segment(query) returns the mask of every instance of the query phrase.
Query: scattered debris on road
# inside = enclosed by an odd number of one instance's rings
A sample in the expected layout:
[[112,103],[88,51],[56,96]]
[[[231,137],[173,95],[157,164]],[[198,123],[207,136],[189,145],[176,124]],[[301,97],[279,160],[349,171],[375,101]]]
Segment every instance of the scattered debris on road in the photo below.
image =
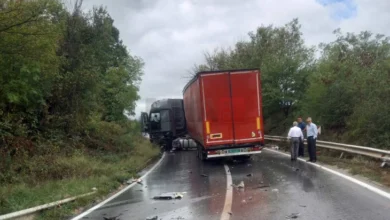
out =
[[301,169],[297,168],[296,167],[295,171],[299,171]]
[[232,212],[228,212],[229,216],[230,215],[234,214]]
[[131,178],[131,179],[126,182],[126,183],[130,185],[131,184],[135,182],[141,185],[143,185],[142,180],[140,179]]
[[248,202],[246,200],[242,200],[242,204],[243,202],[244,204]]
[[277,189],[272,189],[272,192],[279,192],[279,190]]
[[117,218],[123,214],[121,212],[119,215],[111,217],[103,217],[104,220],[119,220],[119,218]]
[[207,177],[209,176],[205,174],[201,174],[202,177]]
[[158,196],[153,197],[153,199],[160,200],[165,200],[178,199],[182,199],[183,197],[184,196],[180,193],[175,192],[171,192],[169,193],[165,193],[161,194]]
[[298,205],[301,207],[308,207],[305,205]]
[[152,216],[154,217],[149,217],[145,219],[147,220],[158,220],[158,216]]
[[252,200],[253,198],[251,195],[248,199],[248,200]]
[[293,213],[287,216],[285,217],[288,219],[297,219],[299,217],[300,213]]
[[242,188],[240,189],[245,188],[245,186],[244,181],[242,181],[237,185],[232,184],[231,186],[237,188]]
[[271,187],[269,186],[271,185],[264,184],[260,184],[257,186],[252,188],[254,189],[265,188]]
[[246,175],[248,176],[246,177],[252,177],[254,175],[251,173]]

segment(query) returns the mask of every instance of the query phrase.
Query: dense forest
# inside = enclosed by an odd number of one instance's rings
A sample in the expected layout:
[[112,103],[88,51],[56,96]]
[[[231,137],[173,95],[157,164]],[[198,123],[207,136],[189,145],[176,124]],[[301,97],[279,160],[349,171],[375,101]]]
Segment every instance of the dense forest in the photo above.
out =
[[[69,179],[80,180],[78,190],[82,189],[83,184],[88,182],[89,177],[101,177],[93,183],[98,186],[100,180],[109,181],[103,177],[113,178],[119,181],[130,177],[122,172],[122,177],[115,176],[125,164],[130,168],[158,153],[144,143],[136,123],[130,121],[126,115],[134,114],[135,102],[138,98],[138,86],[143,72],[143,62],[139,57],[131,55],[119,37],[119,31],[113,24],[113,20],[103,7],[96,7],[88,12],[82,11],[82,1],[76,1],[70,10],[59,0],[44,0],[24,1],[0,0],[0,164],[0,214],[58,199],[49,195],[35,196],[31,204],[27,198],[30,193],[36,193],[41,189],[25,189],[24,184],[37,185],[49,181]],[[61,196],[61,189],[66,189],[66,183],[61,183],[53,193],[53,196]],[[23,197],[19,203],[14,202],[18,195]],[[107,190],[115,187],[110,185]],[[145,147],[140,151],[139,146]]]
[[211,53],[205,53],[205,63],[194,66],[193,72],[201,71],[243,68],[260,68],[262,75],[263,112],[267,134],[284,134],[291,125],[293,120],[298,116],[305,117],[311,116],[316,124],[321,126],[323,133],[320,138],[329,140],[360,144],[380,148],[390,148],[390,107],[389,103],[390,99],[390,38],[383,35],[375,35],[367,31],[359,33],[344,33],[339,29],[334,31],[336,38],[333,42],[323,43],[316,47],[310,47],[305,44],[304,38],[300,30],[299,20],[295,19],[282,27],[262,26],[249,33],[249,40],[237,42],[232,48],[217,48]]

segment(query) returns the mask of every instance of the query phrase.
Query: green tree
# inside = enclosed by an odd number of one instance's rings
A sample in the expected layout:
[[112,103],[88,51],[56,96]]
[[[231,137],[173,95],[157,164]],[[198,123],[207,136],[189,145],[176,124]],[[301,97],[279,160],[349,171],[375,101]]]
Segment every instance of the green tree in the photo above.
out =
[[390,137],[387,132],[390,127],[390,120],[386,119],[390,116],[390,108],[384,103],[390,102],[388,83],[390,80],[389,76],[390,68],[390,44],[389,39],[382,35],[374,35],[369,32],[362,32],[359,34],[348,33],[343,35],[339,29],[335,31],[337,39],[333,42],[321,45],[322,51],[322,55],[318,62],[318,68],[312,76],[310,89],[309,89],[305,98],[307,105],[305,109],[321,121],[325,127],[339,138],[348,142],[368,145],[372,145],[376,147],[387,147],[390,142]]
[[198,66],[193,71],[204,70],[232,69],[249,68],[259,68],[262,73],[262,83],[263,109],[267,132],[280,132],[294,115],[302,106],[301,101],[306,91],[308,82],[307,80],[314,67],[314,48],[308,48],[304,43],[298,20],[294,20],[282,27],[264,26],[259,27],[255,32],[250,32],[249,35],[250,40],[238,42],[233,49],[222,49],[216,50],[211,54],[206,53],[205,56],[206,63]]
[[[20,2],[14,1],[1,1],[0,4],[0,103],[0,133],[19,133],[19,135],[27,135],[27,133],[36,133],[32,130],[38,127],[39,116],[47,103],[45,101],[45,97],[49,95],[53,81],[58,71],[58,58],[56,55],[57,43],[61,36],[61,14],[63,10],[59,1],[45,0]],[[27,132],[26,127],[32,128]]]

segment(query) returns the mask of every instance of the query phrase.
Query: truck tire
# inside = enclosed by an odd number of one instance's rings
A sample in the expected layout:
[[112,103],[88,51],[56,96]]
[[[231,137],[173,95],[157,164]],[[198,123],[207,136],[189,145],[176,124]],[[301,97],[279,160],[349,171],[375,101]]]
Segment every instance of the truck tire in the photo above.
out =
[[198,146],[197,151],[198,157],[201,161],[205,161],[206,160],[206,156],[202,146]]
[[166,143],[165,148],[166,151],[170,151],[172,148],[172,140],[168,140]]

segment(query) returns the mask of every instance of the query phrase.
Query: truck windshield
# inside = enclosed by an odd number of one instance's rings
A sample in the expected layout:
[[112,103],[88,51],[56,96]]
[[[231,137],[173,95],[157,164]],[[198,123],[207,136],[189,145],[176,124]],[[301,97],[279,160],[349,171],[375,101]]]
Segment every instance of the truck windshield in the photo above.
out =
[[161,122],[170,122],[169,111],[170,110],[162,110],[160,111],[161,117]]
[[162,110],[159,112],[154,112],[150,114],[151,129],[154,130],[160,130],[161,128],[161,123],[168,122],[170,122],[169,111],[170,110]]
[[155,112],[150,114],[151,129],[154,130],[159,130],[161,128],[160,121],[161,119],[160,114],[159,112]]

